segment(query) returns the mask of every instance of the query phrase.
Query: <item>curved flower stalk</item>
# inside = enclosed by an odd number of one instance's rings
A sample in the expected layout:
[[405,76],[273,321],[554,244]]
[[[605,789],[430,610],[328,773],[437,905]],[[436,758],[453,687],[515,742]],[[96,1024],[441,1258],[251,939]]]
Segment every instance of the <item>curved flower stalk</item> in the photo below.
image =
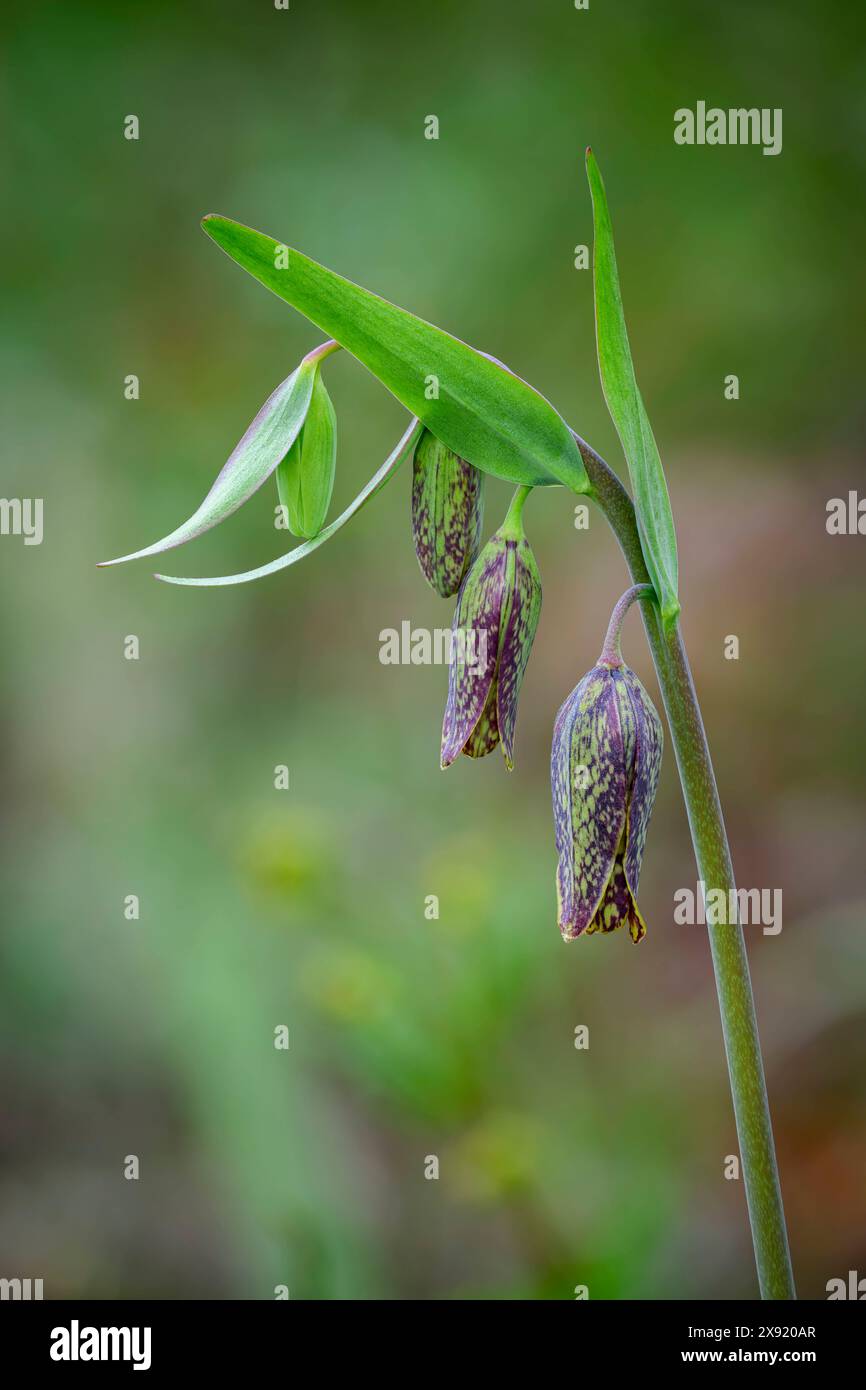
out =
[[[648,695],[622,659],[619,637],[623,616],[634,598],[645,598],[644,623],[667,714],[700,877],[709,889],[735,889],[728,843],[707,740],[678,622],[680,608],[675,528],[662,464],[637,382],[626,329],[606,193],[597,162],[586,152],[594,220],[594,284],[599,367],[604,393],[628,466],[634,501],[603,460],[571,430],[547,399],[501,363],[268,237],[223,217],[207,217],[203,229],[231,258],[330,336],[268,399],[193,518],[161,541],[123,559],[153,554],[197,537],[240,506],[281,463],[293,530],[309,538],[279,559],[240,574],[210,578],[157,577],[174,584],[206,586],[247,582],[289,567],[329,539],[385,485],[407,458],[414,457],[413,534],[423,573],[443,597],[459,587],[453,635],[483,637],[485,642],[456,642],[440,751],[443,767],[463,753],[477,759],[501,745],[507,768],[512,766],[517,700],[538,620],[542,595],[537,566],[523,532],[521,512],[531,487],[560,485],[594,498],[612,526],[635,584],[616,605],[601,658],[563,704],[556,721],[552,760],[560,926],[566,938],[628,926],[634,942],[647,931],[636,898],[647,826],[656,790],[662,747],[662,727]],[[761,1295],[781,1299],[796,1297],[743,932],[736,924],[710,928],[710,942]],[[325,526],[334,435],[325,408],[306,442],[304,436],[321,360],[340,346],[356,356],[414,417],[393,452],[340,517]],[[518,488],[503,526],[473,561],[480,533],[480,489],[470,468],[513,482]]]
[[539,571],[523,529],[522,511],[529,488],[517,490],[504,522],[469,570],[460,592],[453,625],[452,658],[449,669],[449,690],[442,731],[441,768],[447,768],[461,753],[473,758],[483,757],[500,744],[508,770],[512,770],[518,696],[539,619],[542,597]]
[[630,588],[617,605],[599,661],[571,693],[558,712],[554,728],[551,773],[558,868],[557,881],[559,927],[565,940],[596,932],[609,933],[627,924],[634,944],[646,935],[646,926],[637,903],[637,890],[648,825],[657,789],[662,757],[663,732],[659,716],[640,680],[621,659],[620,630],[627,607],[638,597],[655,597],[651,585]]

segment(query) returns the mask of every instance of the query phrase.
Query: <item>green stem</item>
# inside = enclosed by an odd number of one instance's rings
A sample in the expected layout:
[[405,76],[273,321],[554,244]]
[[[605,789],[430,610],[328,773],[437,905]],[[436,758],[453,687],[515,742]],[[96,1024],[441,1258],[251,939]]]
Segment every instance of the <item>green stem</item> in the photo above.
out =
[[334,339],[328,339],[305,355],[304,361],[311,362],[322,362],[329,356],[335,352],[341,350],[342,345]]
[[[761,1298],[783,1300],[796,1298],[752,988],[743,932],[738,920],[729,925],[709,925],[708,929]],[[732,861],[708,743],[684,645],[678,626],[666,634],[655,605],[641,604],[643,618],[672,737],[699,875],[706,891],[723,889],[727,903],[737,900]],[[650,582],[639,539],[633,504],[618,478],[587,443],[575,435],[596,499],[616,535],[635,585]]]
[[621,647],[621,633],[625,617],[632,604],[637,600],[658,601],[652,583],[634,585],[623,594],[613,609],[603,646],[597,664],[617,668],[624,664]]
[[524,534],[522,515],[524,504],[533,487],[528,486],[519,486],[513,496],[506,515],[498,532],[501,537],[511,539],[521,539]]

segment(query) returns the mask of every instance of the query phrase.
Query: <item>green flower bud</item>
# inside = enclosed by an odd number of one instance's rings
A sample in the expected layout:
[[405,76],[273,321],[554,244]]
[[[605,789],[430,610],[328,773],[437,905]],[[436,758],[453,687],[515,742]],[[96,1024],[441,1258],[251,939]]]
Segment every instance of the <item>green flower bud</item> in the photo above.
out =
[[414,454],[412,494],[412,527],[416,553],[422,573],[435,591],[443,598],[457,593],[465,574],[478,552],[483,518],[483,474],[471,464],[456,454],[426,429],[420,437]]
[[277,468],[277,484],[279,499],[285,509],[288,529],[296,536],[311,539],[321,531],[329,508],[334,482],[336,454],[336,418],[332,402],[322,379],[321,372],[316,370],[309,407],[302,427],[290,449]]

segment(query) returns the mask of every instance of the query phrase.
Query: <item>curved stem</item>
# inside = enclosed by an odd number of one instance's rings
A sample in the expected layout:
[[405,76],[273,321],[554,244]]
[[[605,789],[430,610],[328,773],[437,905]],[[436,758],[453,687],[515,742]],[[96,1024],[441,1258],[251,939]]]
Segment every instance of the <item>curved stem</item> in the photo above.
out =
[[621,647],[621,634],[625,617],[632,604],[639,599],[657,600],[653,586],[649,584],[636,584],[627,590],[616,603],[611,616],[603,647],[597,664],[612,667],[619,667],[624,664]]
[[328,339],[305,355],[304,361],[309,362],[322,362],[334,352],[342,350],[342,345],[334,339]]
[[526,500],[532,490],[531,486],[524,485],[517,488],[513,496],[505,518],[499,529],[499,535],[506,538],[520,539],[524,533],[522,519],[523,508]]
[[[796,1298],[751,981],[742,927],[736,918],[731,924],[709,925],[708,930],[761,1297],[780,1300]],[[699,875],[705,892],[721,888],[728,903],[737,903],[732,861],[708,743],[684,645],[678,626],[666,634],[655,606],[643,604],[643,618],[671,732]],[[591,447],[574,434],[592,485],[592,493],[615,533],[636,586],[650,581],[640,544],[633,504],[616,475]]]

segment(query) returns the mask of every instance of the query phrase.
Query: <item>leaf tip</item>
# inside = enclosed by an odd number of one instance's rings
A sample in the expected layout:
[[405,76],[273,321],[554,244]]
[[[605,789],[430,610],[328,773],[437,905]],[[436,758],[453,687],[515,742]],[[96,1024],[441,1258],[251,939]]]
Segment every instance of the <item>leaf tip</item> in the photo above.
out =
[[220,243],[220,233],[225,231],[231,220],[222,215],[214,213],[209,213],[202,217],[200,225],[203,231],[212,239]]

